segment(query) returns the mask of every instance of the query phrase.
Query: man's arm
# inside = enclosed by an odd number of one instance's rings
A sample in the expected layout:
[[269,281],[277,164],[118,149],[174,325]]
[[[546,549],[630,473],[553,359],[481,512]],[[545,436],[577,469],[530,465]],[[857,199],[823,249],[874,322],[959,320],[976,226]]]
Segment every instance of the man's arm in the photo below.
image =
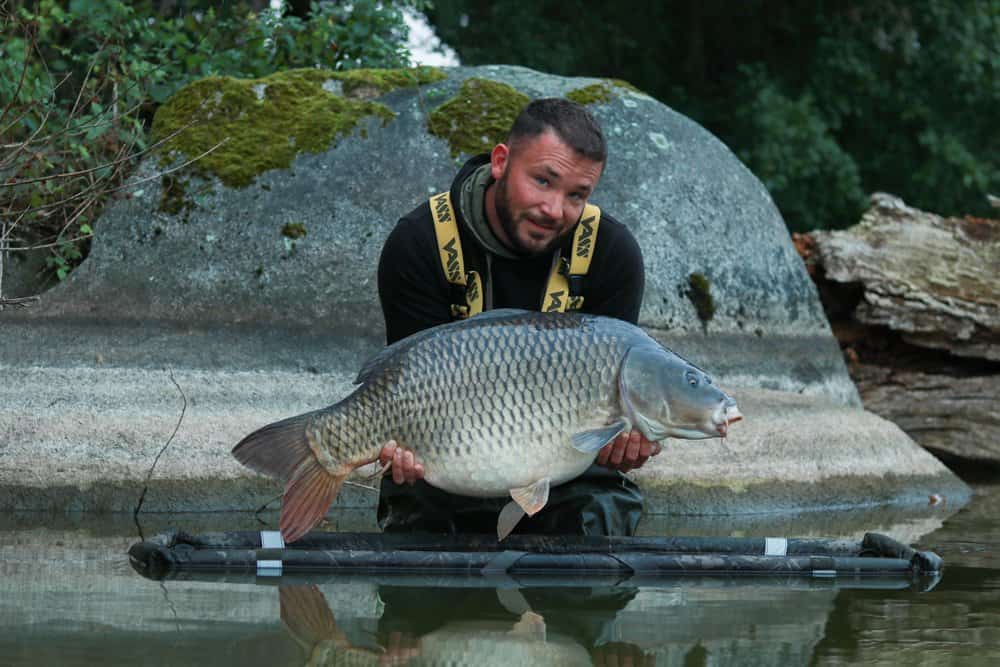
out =
[[600,449],[595,463],[624,472],[642,467],[650,457],[658,455],[663,447],[659,442],[647,440],[638,429],[620,434],[613,442]]
[[637,325],[644,292],[645,278],[644,263],[640,247],[628,228],[610,217],[606,217],[599,230],[591,268],[585,279],[586,288],[583,312],[617,318]]
[[438,251],[428,213],[426,222],[419,214],[422,209],[418,207],[415,217],[407,216],[398,222],[383,246],[378,268],[378,292],[385,321],[387,345],[424,329],[450,321],[450,289],[438,262]]

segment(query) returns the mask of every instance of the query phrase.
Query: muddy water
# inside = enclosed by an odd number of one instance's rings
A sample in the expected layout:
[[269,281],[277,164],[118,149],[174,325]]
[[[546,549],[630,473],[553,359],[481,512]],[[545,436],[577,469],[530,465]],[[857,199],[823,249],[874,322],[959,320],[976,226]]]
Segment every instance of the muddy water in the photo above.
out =
[[[586,664],[683,665],[1000,664],[1000,519],[1000,486],[978,484],[974,501],[961,511],[946,506],[790,517],[759,517],[735,520],[652,519],[643,524],[644,534],[853,536],[874,529],[942,555],[947,565],[940,580],[874,582],[861,579],[683,578],[637,588],[603,581],[556,588],[502,589],[390,586],[363,579],[335,580],[326,576],[316,587],[280,587],[273,582],[151,581],[136,575],[124,554],[138,534],[129,517],[82,518],[23,515],[0,518],[0,665],[149,665],[460,664],[481,665]],[[261,527],[250,516],[149,516],[140,526],[146,535],[181,525],[190,532]],[[370,530],[370,516],[344,513],[332,529]]]

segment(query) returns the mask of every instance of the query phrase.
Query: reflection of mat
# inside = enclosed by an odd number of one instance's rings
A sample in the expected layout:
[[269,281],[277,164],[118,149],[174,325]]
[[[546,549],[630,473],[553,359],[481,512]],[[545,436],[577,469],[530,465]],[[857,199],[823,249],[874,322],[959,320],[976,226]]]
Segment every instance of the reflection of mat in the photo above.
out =
[[783,575],[789,579],[839,579],[841,584],[884,586],[871,578],[876,577],[888,587],[905,587],[925,574],[937,580],[943,561],[933,552],[920,552],[883,535],[868,532],[862,540],[828,539],[686,537],[603,537],[512,535],[499,544],[495,537],[471,535],[453,536],[440,535],[312,532],[287,548],[276,531],[213,533],[193,537],[182,532],[165,533],[131,546],[128,555],[135,570],[150,579],[223,579],[278,575],[286,581],[306,573],[354,576],[402,584],[409,580],[424,585],[430,578],[442,585],[469,586],[479,581],[494,586],[497,578],[515,578],[520,582],[535,581],[549,586],[563,579],[579,584],[581,579],[649,584],[658,579],[681,576]]

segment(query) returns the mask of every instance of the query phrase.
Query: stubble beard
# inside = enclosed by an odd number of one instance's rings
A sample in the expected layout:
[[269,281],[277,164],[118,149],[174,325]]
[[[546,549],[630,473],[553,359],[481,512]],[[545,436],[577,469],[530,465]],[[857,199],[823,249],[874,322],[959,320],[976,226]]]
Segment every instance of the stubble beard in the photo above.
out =
[[521,241],[518,235],[518,226],[512,214],[507,189],[507,175],[505,174],[496,182],[495,207],[499,221],[513,251],[522,256],[540,256],[548,253],[560,246],[572,229],[568,230],[564,233],[555,237],[542,248],[528,247]]

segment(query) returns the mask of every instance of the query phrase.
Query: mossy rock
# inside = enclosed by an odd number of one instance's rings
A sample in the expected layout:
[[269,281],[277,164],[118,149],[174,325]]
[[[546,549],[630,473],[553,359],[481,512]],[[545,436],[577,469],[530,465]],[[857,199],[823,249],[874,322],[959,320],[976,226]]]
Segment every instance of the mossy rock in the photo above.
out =
[[299,222],[287,223],[282,228],[282,235],[290,239],[299,239],[306,236],[307,232],[304,224]]
[[[193,169],[215,175],[228,187],[243,187],[252,183],[256,176],[268,170],[289,167],[295,156],[302,152],[319,153],[335,145],[337,138],[349,135],[363,118],[376,117],[387,123],[395,116],[386,106],[363,99],[401,87],[419,85],[442,79],[446,75],[431,68],[416,68],[411,70],[357,70],[345,72],[305,69],[277,73],[260,79],[237,79],[230,77],[208,77],[183,88],[158,110],[153,122],[153,139],[159,141],[178,133],[165,142],[165,154],[180,153],[187,159],[197,158]],[[335,93],[339,86],[344,95]]]
[[509,129],[518,114],[531,99],[507,84],[480,78],[471,78],[464,81],[456,96],[443,104],[430,114],[428,125],[430,133],[448,140],[453,158],[463,154],[473,155],[489,151],[498,143],[505,142]]
[[716,310],[716,305],[712,296],[710,283],[707,277],[701,273],[695,272],[688,275],[688,285],[687,296],[695,307],[698,316],[701,322],[705,324],[714,317]]
[[423,66],[409,69],[358,69],[327,73],[334,79],[341,82],[344,95],[351,98],[364,99],[384,94],[402,88],[425,85],[446,79],[447,75],[437,68]]
[[641,93],[636,87],[626,81],[618,79],[607,79],[599,83],[595,84],[571,91],[565,95],[566,98],[579,104],[585,105],[609,102],[621,93],[614,88],[621,88],[632,92]]

